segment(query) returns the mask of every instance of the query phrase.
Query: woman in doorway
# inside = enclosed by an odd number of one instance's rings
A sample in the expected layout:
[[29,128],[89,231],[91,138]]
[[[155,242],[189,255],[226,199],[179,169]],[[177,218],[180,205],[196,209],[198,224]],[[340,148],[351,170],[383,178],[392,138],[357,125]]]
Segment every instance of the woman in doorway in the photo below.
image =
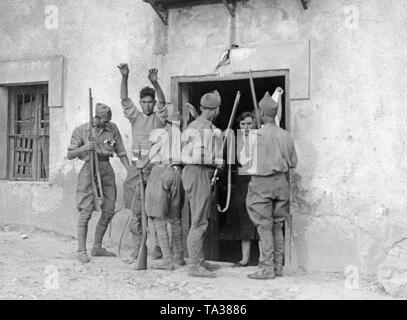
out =
[[247,172],[249,160],[247,161],[249,150],[249,142],[254,141],[249,137],[251,130],[256,128],[255,118],[252,112],[244,112],[237,118],[237,123],[240,130],[237,135],[236,156],[237,167],[233,179],[231,200],[229,209],[225,214],[225,222],[220,237],[225,240],[241,240],[242,259],[233,265],[236,267],[244,267],[248,266],[250,258],[251,244],[251,240],[259,240],[256,228],[250,219],[246,209],[245,201],[249,182],[251,177]]

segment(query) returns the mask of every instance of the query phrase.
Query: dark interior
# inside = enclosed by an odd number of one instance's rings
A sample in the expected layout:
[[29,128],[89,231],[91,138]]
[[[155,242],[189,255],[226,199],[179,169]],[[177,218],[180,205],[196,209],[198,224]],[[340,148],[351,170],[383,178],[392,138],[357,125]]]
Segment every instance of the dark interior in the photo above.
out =
[[[190,103],[194,105],[199,113],[200,98],[206,93],[214,90],[218,90],[221,96],[222,102],[220,110],[220,115],[214,124],[220,129],[225,130],[228,124],[230,115],[232,110],[237,91],[241,92],[240,102],[236,114],[236,119],[242,112],[249,111],[253,111],[253,106],[249,80],[245,79],[243,80],[221,81],[198,82],[190,83],[189,93]],[[279,86],[285,90],[285,76],[277,76],[279,77],[261,78],[254,79],[257,101],[260,101],[266,92],[267,90],[271,95],[278,86]],[[285,118],[285,112],[284,108],[285,104],[285,93],[282,98],[282,102],[283,110],[281,122],[281,127],[284,128]],[[236,129],[235,124],[233,129]]]
[[[243,80],[221,81],[197,82],[189,83],[189,91],[190,103],[194,105],[199,112],[200,99],[203,94],[214,90],[218,90],[221,96],[222,101],[219,118],[216,120],[215,125],[224,131],[227,127],[235,98],[238,90],[241,92],[241,96],[235,119],[243,112],[248,111],[253,111],[253,106],[249,80],[245,79]],[[225,217],[226,213],[218,213],[216,209],[216,203],[214,203],[204,249],[206,258],[210,260],[230,262],[238,262],[241,258],[241,243],[237,240],[220,240],[218,236],[224,225]],[[285,76],[277,76],[279,77],[260,78],[254,79],[257,101],[261,100],[267,90],[272,94],[278,86],[285,90]],[[225,169],[218,184],[218,202],[223,206],[225,199],[227,178]],[[257,241],[253,240],[251,247],[251,259],[250,264],[257,265],[259,256]],[[285,93],[282,98],[282,103],[283,109],[280,127],[285,128]],[[233,129],[237,129],[236,123],[234,123]]]

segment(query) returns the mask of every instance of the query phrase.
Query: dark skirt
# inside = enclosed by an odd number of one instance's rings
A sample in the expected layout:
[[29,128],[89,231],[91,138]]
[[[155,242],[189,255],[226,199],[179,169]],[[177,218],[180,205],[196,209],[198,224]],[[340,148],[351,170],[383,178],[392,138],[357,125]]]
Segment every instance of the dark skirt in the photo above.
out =
[[231,197],[229,209],[224,213],[219,213],[220,215],[224,215],[224,222],[220,230],[220,240],[258,240],[259,238],[257,231],[248,214],[246,207],[246,198],[248,187],[251,177],[248,175],[239,175],[235,174],[233,181]]

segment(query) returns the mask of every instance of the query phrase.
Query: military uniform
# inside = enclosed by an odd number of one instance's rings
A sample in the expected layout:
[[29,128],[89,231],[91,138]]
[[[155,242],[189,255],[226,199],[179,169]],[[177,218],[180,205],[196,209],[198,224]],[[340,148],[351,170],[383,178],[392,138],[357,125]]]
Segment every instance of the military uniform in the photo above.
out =
[[[204,241],[208,225],[208,219],[211,212],[211,182],[215,169],[215,164],[224,161],[220,158],[216,159],[217,156],[223,157],[216,149],[216,145],[209,139],[205,139],[205,134],[221,137],[221,131],[214,126],[211,122],[205,119],[200,116],[189,125],[187,129],[189,131],[190,139],[182,148],[182,161],[185,165],[182,175],[182,180],[186,195],[189,202],[191,214],[191,224],[189,233],[187,239],[187,244],[190,260],[191,267],[190,275],[200,274],[199,267],[205,264],[203,250]],[[205,95],[201,98],[201,106],[210,109],[214,109],[220,107],[220,94],[216,91]]]
[[[256,227],[260,238],[261,248],[261,254],[259,264],[260,271],[255,274],[249,275],[250,278],[261,279],[273,278],[276,272],[280,276],[282,267],[284,251],[284,241],[282,229],[285,218],[289,215],[289,198],[290,192],[287,177],[287,173],[291,168],[295,168],[297,163],[297,158],[294,144],[290,134],[286,131],[280,128],[274,123],[266,123],[262,128],[257,131],[256,158],[256,163],[252,168],[254,171],[248,189],[246,203],[249,215]],[[265,96],[259,104],[262,114],[270,118],[274,118],[277,110],[277,104],[272,100],[267,92]]]
[[[140,247],[142,235],[141,218],[142,214],[141,205],[141,196],[138,188],[140,177],[139,170],[134,163],[138,160],[145,160],[148,156],[150,148],[149,136],[151,131],[158,128],[164,128],[168,113],[165,103],[157,105],[156,111],[149,115],[147,115],[140,111],[130,99],[123,99],[122,104],[124,116],[130,121],[132,129],[132,159],[133,165],[130,169],[123,185],[124,189],[124,199],[125,207],[131,209],[133,213],[128,227],[133,235],[135,250],[132,256],[136,257]],[[145,184],[148,182],[152,167],[152,163],[143,168],[143,176]],[[156,238],[156,246],[158,242]]]
[[[164,129],[157,130],[156,142],[152,147],[150,151],[150,157],[151,161],[154,165],[150,175],[146,190],[146,212],[156,231],[163,257],[162,263],[153,264],[151,268],[173,270],[174,268],[173,262],[180,266],[185,264],[182,247],[181,218],[181,211],[184,200],[184,192],[181,177],[182,169],[180,163],[180,144],[181,138],[178,124],[171,124],[176,121],[180,123],[181,117],[178,112],[171,115],[168,120],[169,122]],[[169,223],[171,230],[171,242],[170,240],[167,228],[167,223]]]
[[[118,157],[127,156],[123,143],[121,135],[117,127],[113,122],[109,122],[103,129],[93,128],[94,134],[95,149],[98,157],[104,201],[101,205],[102,212],[96,228],[94,243],[93,249],[101,249],[102,240],[108,224],[113,216],[115,209],[116,193],[117,195],[114,171],[109,162],[109,158],[116,154]],[[86,252],[86,241],[88,224],[95,206],[89,156],[89,151],[81,153],[78,158],[85,162],[79,173],[76,195],[76,202],[79,213],[78,224],[78,253]],[[72,134],[70,145],[67,151],[77,149],[88,143],[90,127],[89,123],[85,123],[75,128]],[[96,105],[97,111],[100,105]]]

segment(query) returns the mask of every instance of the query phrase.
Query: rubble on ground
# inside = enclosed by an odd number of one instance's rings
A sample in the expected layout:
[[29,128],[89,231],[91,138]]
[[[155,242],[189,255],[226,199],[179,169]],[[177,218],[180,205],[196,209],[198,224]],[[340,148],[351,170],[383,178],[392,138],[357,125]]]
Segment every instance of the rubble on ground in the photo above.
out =
[[396,244],[388,251],[384,261],[379,265],[377,274],[378,280],[388,294],[396,297],[407,298],[407,239],[403,239]]

